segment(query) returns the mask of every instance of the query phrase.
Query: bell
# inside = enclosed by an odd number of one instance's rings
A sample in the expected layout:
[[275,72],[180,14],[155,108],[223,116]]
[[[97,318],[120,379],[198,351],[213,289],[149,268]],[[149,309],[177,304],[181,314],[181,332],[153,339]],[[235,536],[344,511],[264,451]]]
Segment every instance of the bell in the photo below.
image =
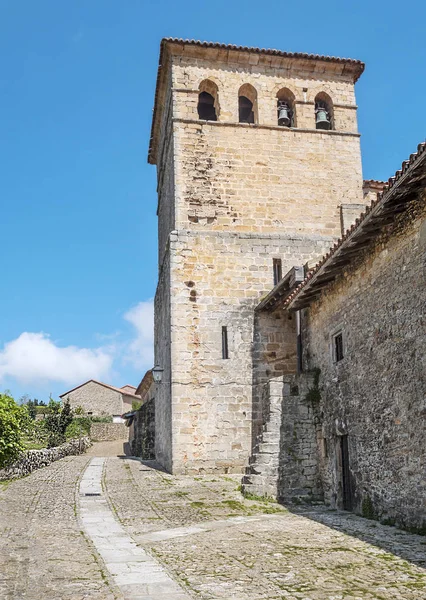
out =
[[278,110],[278,125],[280,126],[284,126],[289,127],[291,123],[290,111],[288,105],[285,103],[283,103],[279,105]]
[[331,122],[330,122],[327,110],[321,107],[316,110],[316,128],[318,129],[329,130],[331,127]]

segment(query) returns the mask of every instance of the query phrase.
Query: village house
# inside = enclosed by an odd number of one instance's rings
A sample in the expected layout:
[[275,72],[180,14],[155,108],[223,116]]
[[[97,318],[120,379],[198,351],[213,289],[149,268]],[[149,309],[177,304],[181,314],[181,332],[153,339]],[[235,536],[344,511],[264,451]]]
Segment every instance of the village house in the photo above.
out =
[[315,499],[414,528],[424,527],[426,446],[424,439],[425,356],[424,352],[425,320],[425,147],[423,143],[389,182],[363,181],[354,86],[365,66],[356,60],[164,38],[161,44],[149,159],[158,168],[159,278],[155,302],[155,364],[163,379],[160,384],[145,375],[140,437],[155,423],[155,458],[172,473],[244,472],[243,490],[289,499]]
[[132,408],[132,403],[140,401],[140,397],[137,395],[135,387],[128,384],[120,388],[115,387],[92,379],[83,383],[76,387],[60,395],[62,401],[69,400],[70,404],[73,409],[82,408],[84,414],[91,416],[112,416],[114,421],[122,422],[121,415]]

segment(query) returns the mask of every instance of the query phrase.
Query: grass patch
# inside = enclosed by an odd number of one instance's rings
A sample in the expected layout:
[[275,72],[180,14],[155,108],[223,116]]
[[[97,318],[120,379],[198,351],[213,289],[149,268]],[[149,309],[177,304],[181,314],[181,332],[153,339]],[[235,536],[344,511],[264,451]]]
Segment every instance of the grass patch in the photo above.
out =
[[263,496],[251,493],[252,492],[242,492],[243,495],[245,499],[263,503],[272,503],[276,504],[277,503],[275,499],[269,496],[265,495]]
[[247,507],[242,504],[241,502],[234,500],[225,500],[220,503],[227,505],[231,510],[243,512],[247,512]]

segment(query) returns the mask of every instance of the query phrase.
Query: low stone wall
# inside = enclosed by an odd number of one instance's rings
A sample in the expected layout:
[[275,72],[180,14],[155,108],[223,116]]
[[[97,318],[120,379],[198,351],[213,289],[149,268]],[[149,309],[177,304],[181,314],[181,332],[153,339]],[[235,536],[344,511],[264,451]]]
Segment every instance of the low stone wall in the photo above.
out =
[[87,436],[80,439],[74,439],[60,446],[48,449],[34,450],[30,450],[24,453],[11,465],[7,468],[0,470],[0,480],[11,479],[27,475],[37,469],[47,466],[53,462],[70,455],[77,455],[83,453],[91,446],[91,441]]
[[93,441],[103,441],[128,440],[128,429],[124,423],[95,423],[97,422],[91,424],[90,436]]

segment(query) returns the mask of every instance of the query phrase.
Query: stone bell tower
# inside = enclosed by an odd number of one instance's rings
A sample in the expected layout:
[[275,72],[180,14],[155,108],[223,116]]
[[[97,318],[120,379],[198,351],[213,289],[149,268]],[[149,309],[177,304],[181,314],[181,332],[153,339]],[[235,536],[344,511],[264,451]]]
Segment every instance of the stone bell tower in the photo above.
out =
[[[293,265],[302,265],[321,254],[340,236],[340,205],[362,203],[362,172],[354,87],[365,66],[360,61],[173,39],[162,39],[148,162],[158,166],[159,279],[155,303],[155,362],[164,369],[163,381],[156,389],[156,457],[171,472],[241,471],[250,454],[252,422],[256,408],[253,398],[254,309],[260,300]],[[271,353],[280,352],[279,368],[283,373],[295,371],[294,322],[282,322],[282,336]]]

